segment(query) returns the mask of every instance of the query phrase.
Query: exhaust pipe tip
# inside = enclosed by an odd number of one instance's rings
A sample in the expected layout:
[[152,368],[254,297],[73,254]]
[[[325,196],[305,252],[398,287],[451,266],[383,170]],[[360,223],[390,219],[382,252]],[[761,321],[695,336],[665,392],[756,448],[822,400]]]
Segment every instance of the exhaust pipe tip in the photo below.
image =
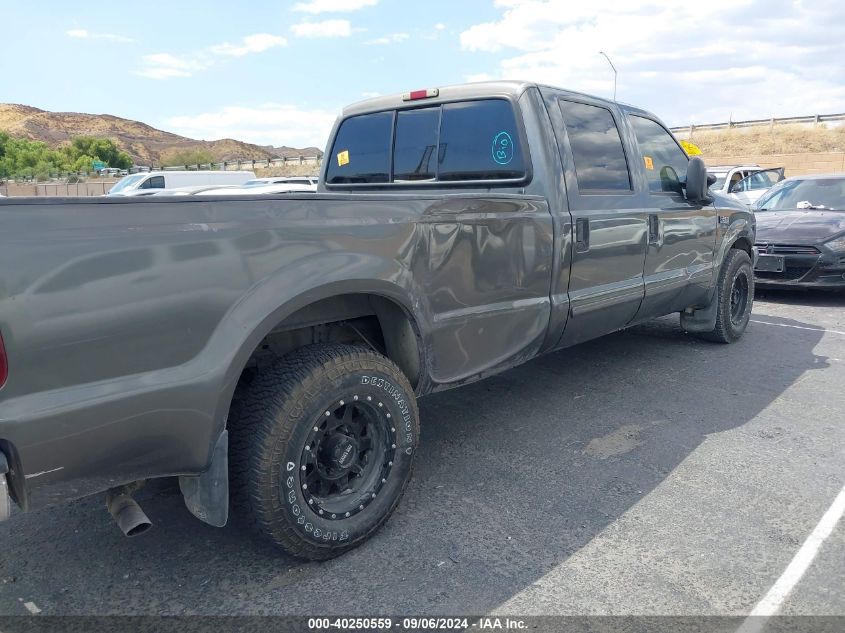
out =
[[128,487],[124,486],[108,490],[106,494],[106,507],[125,536],[130,537],[138,536],[152,527],[152,523],[132,496]]

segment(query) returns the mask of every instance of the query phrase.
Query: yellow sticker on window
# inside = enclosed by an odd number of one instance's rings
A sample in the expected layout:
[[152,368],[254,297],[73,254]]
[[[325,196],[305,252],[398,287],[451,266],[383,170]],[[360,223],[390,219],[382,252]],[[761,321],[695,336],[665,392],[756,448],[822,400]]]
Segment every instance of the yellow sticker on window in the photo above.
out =
[[653,170],[654,168],[653,159],[649,156],[644,156],[644,160],[645,166],[647,170]]
[[347,165],[350,161],[349,154],[349,150],[345,150],[337,154],[337,160],[340,167]]
[[690,157],[703,154],[699,147],[692,143],[688,141],[684,140],[680,140],[680,143],[683,148]]

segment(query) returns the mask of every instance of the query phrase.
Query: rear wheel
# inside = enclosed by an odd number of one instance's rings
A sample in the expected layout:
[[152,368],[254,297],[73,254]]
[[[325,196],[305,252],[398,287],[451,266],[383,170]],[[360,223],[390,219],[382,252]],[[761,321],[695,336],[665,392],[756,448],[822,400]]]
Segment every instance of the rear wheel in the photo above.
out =
[[273,542],[295,556],[317,560],[332,558],[363,542],[385,522],[398,503],[410,477],[418,436],[418,415],[413,391],[403,373],[388,359],[369,350],[340,344],[308,346],[292,353],[260,373],[237,398],[230,424],[230,460],[235,508]]
[[722,343],[731,343],[739,340],[745,331],[749,322],[754,298],[754,280],[751,259],[745,251],[731,248],[728,252],[721,268],[717,289],[718,308],[715,326],[712,331],[697,333],[701,338]]

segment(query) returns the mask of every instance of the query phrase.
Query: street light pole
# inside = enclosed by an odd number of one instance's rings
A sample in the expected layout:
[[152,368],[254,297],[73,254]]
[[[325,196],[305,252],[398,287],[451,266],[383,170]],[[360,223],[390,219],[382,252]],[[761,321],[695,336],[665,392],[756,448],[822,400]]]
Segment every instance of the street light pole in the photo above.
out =
[[617,75],[617,71],[615,67],[609,57],[604,51],[598,52],[605,57],[610,65],[613,71],[614,75],[614,83],[613,100],[616,101]]

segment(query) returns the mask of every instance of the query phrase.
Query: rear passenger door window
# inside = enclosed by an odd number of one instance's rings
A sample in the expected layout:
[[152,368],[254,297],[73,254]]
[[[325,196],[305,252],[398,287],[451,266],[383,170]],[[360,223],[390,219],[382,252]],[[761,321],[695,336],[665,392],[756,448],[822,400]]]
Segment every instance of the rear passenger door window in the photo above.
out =
[[657,122],[647,118],[635,115],[630,115],[629,120],[636,136],[644,164],[650,192],[655,193],[665,192],[683,195],[683,186],[686,180],[689,158],[671,134]]
[[632,183],[626,158],[618,128],[610,111],[603,107],[582,103],[560,100],[560,106],[573,157],[577,184],[579,192],[632,192]]
[[348,118],[342,123],[335,140],[332,156],[327,157],[330,161],[327,172],[327,182],[331,184],[348,184],[352,183],[367,184],[387,183],[390,179],[391,140],[393,125],[393,112],[380,112]]

